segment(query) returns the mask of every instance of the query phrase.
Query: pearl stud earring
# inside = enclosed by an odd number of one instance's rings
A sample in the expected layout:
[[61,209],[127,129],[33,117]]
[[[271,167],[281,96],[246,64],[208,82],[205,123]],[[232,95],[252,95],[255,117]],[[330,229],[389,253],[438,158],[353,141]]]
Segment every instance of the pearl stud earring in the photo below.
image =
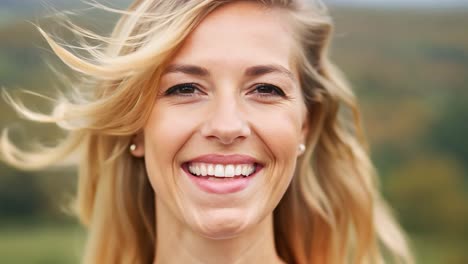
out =
[[137,147],[136,144],[131,144],[129,148],[130,149],[130,153],[131,152],[135,151]]
[[302,144],[299,144],[298,148],[300,155],[304,153],[306,148],[304,144],[300,143]]

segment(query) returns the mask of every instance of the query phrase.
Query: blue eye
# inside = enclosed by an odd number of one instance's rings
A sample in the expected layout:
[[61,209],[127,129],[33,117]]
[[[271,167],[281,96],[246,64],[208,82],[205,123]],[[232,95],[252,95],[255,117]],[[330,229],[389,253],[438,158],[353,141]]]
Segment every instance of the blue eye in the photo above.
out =
[[196,93],[200,91],[199,90],[194,83],[182,83],[184,84],[179,84],[172,87],[167,90],[164,94],[164,95],[168,96],[173,95],[188,96],[192,96]]
[[253,93],[255,93],[261,96],[278,96],[285,97],[286,95],[283,91],[283,90],[278,87],[274,85],[268,84],[259,84],[257,85],[256,85]]

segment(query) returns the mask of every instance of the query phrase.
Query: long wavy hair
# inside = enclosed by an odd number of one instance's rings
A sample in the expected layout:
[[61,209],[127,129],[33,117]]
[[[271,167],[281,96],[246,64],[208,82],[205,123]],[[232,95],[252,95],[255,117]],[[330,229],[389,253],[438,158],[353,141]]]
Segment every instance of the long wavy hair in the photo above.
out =
[[[86,56],[71,51],[71,46],[60,44],[38,26],[38,28],[56,55],[82,78],[78,82],[70,83],[68,92],[56,99],[52,113],[38,113],[30,110],[16,98],[3,91],[3,96],[23,117],[36,122],[55,124],[67,132],[66,137],[55,146],[26,149],[19,148],[9,138],[9,130],[3,129],[0,141],[0,159],[20,169],[35,170],[70,161],[78,168],[79,177],[77,196],[73,206],[78,217],[89,230],[82,263],[151,263],[155,256],[156,243],[164,239],[157,236],[155,226],[155,194],[148,180],[143,159],[134,158],[128,151],[132,136],[141,131],[151,111],[157,92],[162,69],[190,32],[213,10],[232,1],[222,0],[136,0],[126,11],[95,4],[99,8],[121,15],[111,36],[105,37],[71,23],[67,27],[83,40],[81,48],[87,52]],[[292,27],[291,35],[296,41],[295,60],[306,105],[308,110],[309,134],[306,141],[307,151],[299,158],[294,177],[284,196],[274,211],[274,234],[277,253],[285,262],[302,264],[315,263],[329,264],[344,263],[413,263],[404,235],[379,192],[377,177],[368,153],[360,122],[360,115],[355,96],[345,78],[329,59],[328,50],[333,28],[333,23],[325,6],[319,2],[314,4],[291,0],[255,0],[268,8],[283,8]],[[85,40],[98,41],[100,45],[92,46]]]

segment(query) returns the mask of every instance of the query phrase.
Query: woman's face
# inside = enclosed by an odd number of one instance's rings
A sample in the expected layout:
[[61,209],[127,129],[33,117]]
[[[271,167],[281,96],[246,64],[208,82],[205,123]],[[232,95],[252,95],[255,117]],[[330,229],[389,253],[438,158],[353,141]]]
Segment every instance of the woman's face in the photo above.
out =
[[305,124],[306,110],[291,57],[293,41],[281,10],[266,8],[254,3],[238,2],[217,9],[202,21],[189,36],[169,63],[160,81],[159,94],[141,139],[141,152],[144,156],[148,176],[156,194],[158,214],[168,214],[176,222],[206,237],[215,238],[234,237],[255,226],[272,213],[291,181],[295,169],[299,144],[304,142],[307,128]]

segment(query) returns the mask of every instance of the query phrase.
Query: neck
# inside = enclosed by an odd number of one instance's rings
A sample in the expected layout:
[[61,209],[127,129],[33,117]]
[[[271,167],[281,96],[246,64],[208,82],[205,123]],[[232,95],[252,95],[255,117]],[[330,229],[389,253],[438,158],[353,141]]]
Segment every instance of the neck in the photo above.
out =
[[155,257],[154,264],[189,263],[201,263],[205,264],[218,263],[234,264],[255,263],[283,263],[277,255],[274,242],[273,225],[273,218],[271,214],[254,227],[235,237],[226,239],[210,239],[194,232],[190,228],[178,221],[166,209],[163,204],[157,202],[156,227],[157,233]]

